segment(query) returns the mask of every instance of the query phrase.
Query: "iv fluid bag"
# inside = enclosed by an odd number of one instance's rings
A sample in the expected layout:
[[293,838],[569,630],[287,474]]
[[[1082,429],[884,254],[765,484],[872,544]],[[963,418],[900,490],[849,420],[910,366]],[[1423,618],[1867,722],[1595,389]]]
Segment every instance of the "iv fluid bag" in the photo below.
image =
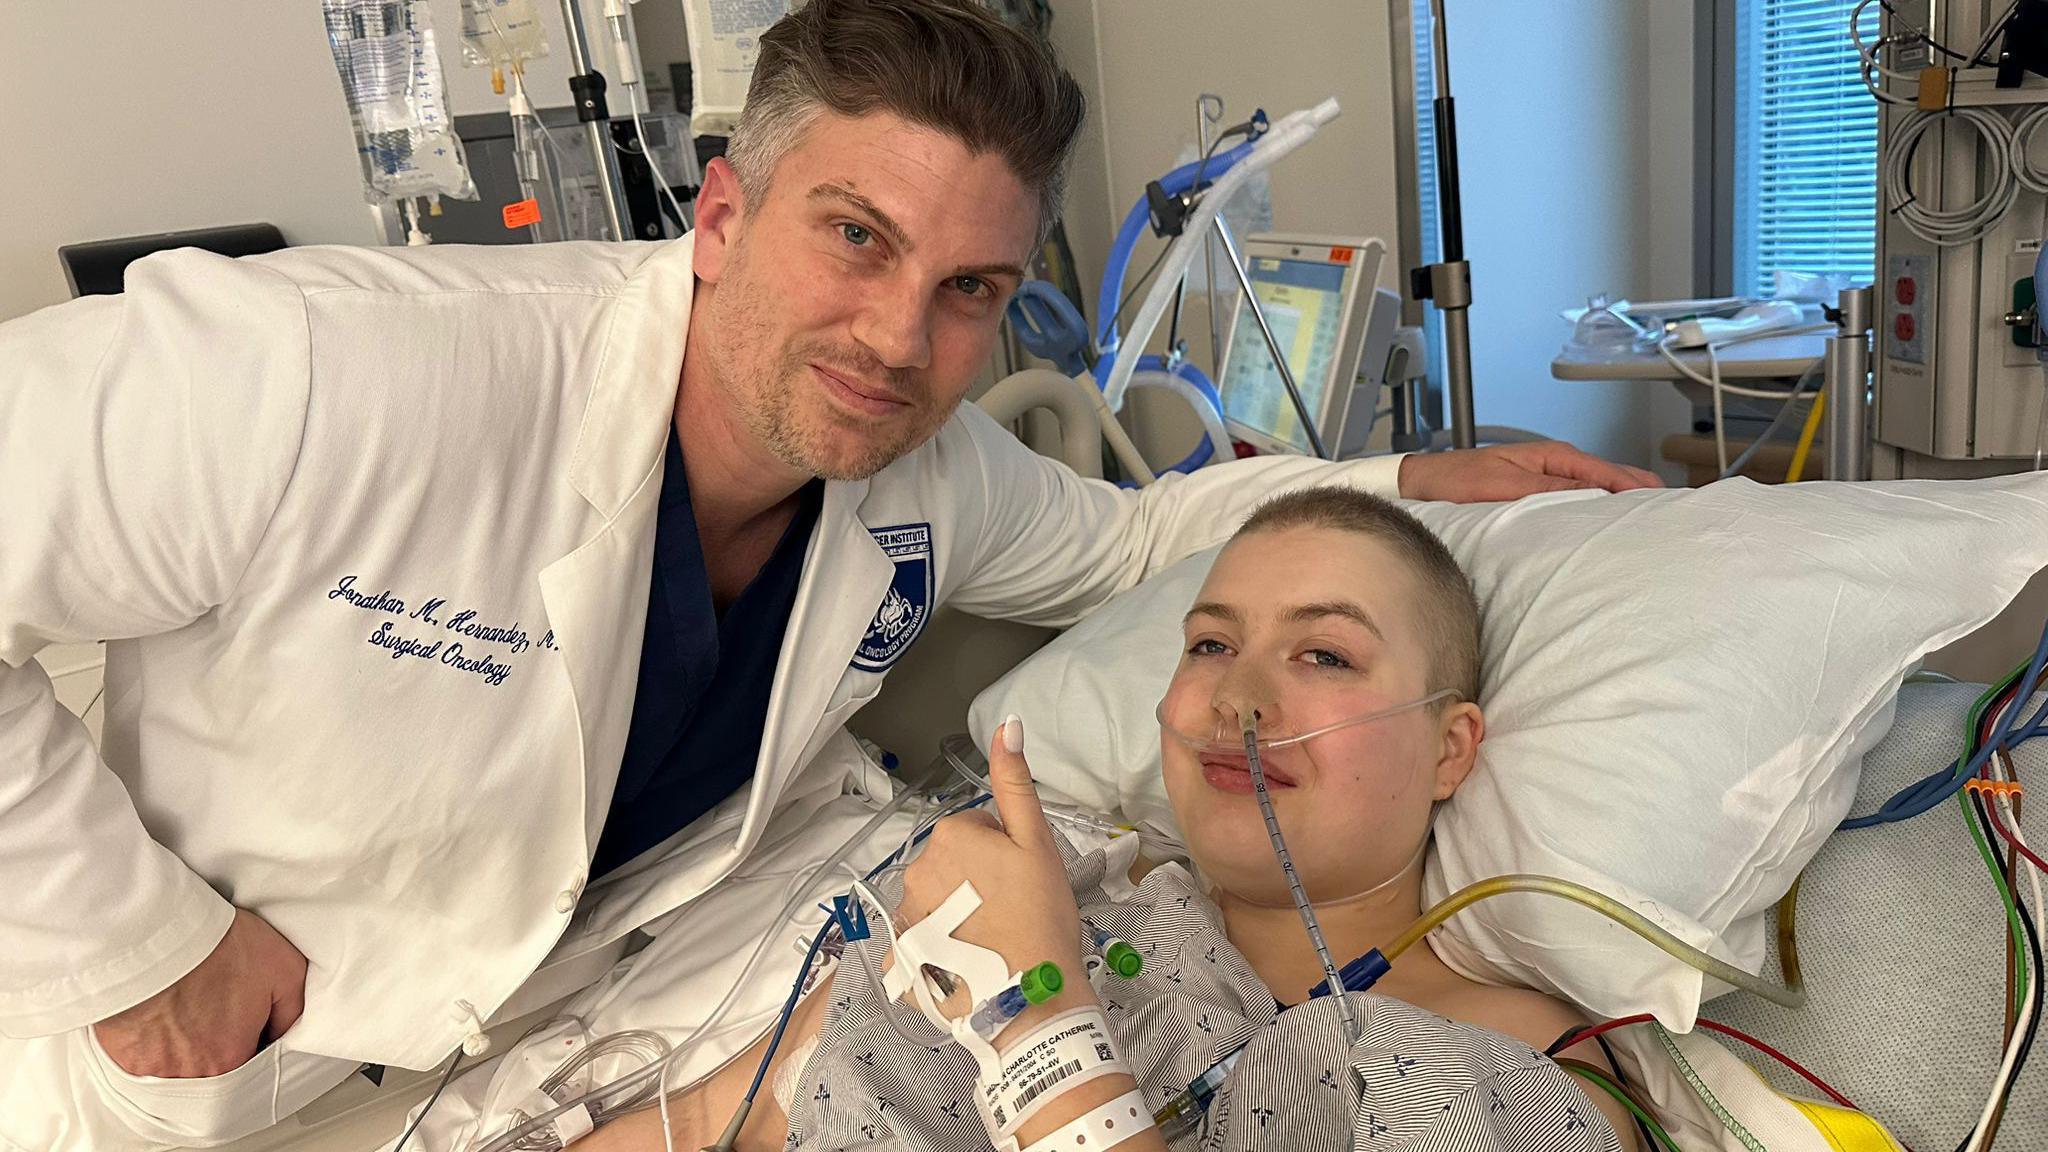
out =
[[524,61],[547,56],[548,52],[545,30],[533,0],[462,0],[462,35],[464,64],[470,67],[509,67]]
[[365,184],[365,198],[374,205],[424,196],[477,197],[445,98],[445,79],[426,0],[321,0],[330,46],[349,109]]

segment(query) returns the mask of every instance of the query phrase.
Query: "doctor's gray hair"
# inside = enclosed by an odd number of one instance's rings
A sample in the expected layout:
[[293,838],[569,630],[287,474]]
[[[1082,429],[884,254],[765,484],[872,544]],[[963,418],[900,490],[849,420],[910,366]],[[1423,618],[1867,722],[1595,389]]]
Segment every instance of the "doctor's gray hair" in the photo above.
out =
[[748,201],[759,203],[775,167],[824,110],[852,117],[882,111],[956,138],[973,152],[999,154],[1019,180],[1038,195],[1041,239],[1059,216],[1068,162],[1085,113],[1083,91],[1042,38],[1006,24],[973,0],[809,0],[763,33],[743,112],[729,139],[726,156]]

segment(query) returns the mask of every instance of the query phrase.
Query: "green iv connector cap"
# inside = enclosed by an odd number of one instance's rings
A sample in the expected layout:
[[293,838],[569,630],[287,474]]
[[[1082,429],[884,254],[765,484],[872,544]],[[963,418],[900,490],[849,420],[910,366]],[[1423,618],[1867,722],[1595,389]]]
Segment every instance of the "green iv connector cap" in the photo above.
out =
[[1019,988],[1028,1003],[1035,1005],[1043,1003],[1059,993],[1063,987],[1063,974],[1055,963],[1045,962],[1024,972],[1019,979]]
[[1111,944],[1102,956],[1110,970],[1120,977],[1126,979],[1134,979],[1143,969],[1143,960],[1141,954],[1131,945],[1122,941],[1116,941]]

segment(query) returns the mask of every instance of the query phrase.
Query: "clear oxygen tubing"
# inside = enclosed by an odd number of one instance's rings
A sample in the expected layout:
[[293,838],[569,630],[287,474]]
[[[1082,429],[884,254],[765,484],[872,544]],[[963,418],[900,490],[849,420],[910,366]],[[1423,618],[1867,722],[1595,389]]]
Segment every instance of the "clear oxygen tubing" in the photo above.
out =
[[1806,993],[1793,972],[1787,986],[1780,987],[1691,946],[1622,903],[1581,884],[1559,878],[1532,874],[1508,874],[1472,883],[1435,904],[1380,952],[1390,963],[1461,910],[1481,900],[1511,892],[1540,893],[1570,900],[1608,917],[1680,961],[1716,979],[1784,1007],[1798,1009],[1806,1003]]
[[[1445,688],[1412,701],[1324,725],[1299,734],[1257,737],[1257,750],[1266,752],[1298,745],[1332,732],[1363,725],[1440,702],[1457,699],[1461,695],[1457,690]],[[1165,700],[1154,711],[1162,729],[1197,752],[1212,752],[1235,755],[1243,753],[1242,732],[1226,733],[1223,719],[1218,716],[1216,730],[1206,737],[1186,732],[1173,726],[1165,716]]]
[[1332,957],[1312,906],[1299,879],[1286,846],[1271,802],[1262,768],[1260,742],[1257,730],[1257,712],[1253,710],[1245,714],[1242,720],[1241,740],[1255,794],[1273,848],[1281,866],[1294,902],[1322,966],[1329,988],[1335,993],[1338,1011],[1344,1024],[1349,1042],[1355,1046],[1361,1037],[1359,1022],[1345,992],[1342,976]]
[[[668,1054],[670,1046],[666,1038],[647,1030],[634,1029],[615,1033],[586,1045],[541,1082],[538,1090],[553,1102],[572,1088],[571,1078],[603,1057],[614,1056],[634,1061],[641,1066],[657,1062]],[[655,1084],[647,1083],[633,1087],[612,1098],[585,1104],[589,1127],[599,1127],[651,1103]],[[520,1147],[529,1152],[553,1152],[562,1147],[561,1132],[553,1129],[528,1136]],[[514,1124],[523,1122],[526,1114],[522,1111],[512,1113]],[[528,1031],[529,1035],[550,1023],[545,1021]]]
[[1172,242],[1144,302],[1131,326],[1130,338],[1121,342],[1112,369],[1103,386],[1109,409],[1118,411],[1145,344],[1175,297],[1179,281],[1202,248],[1222,208],[1258,174],[1307,141],[1322,126],[1339,115],[1337,100],[1327,99],[1313,108],[1296,111],[1274,123],[1269,132],[1250,145],[1248,154],[1217,180],[1185,223],[1182,234]]
[[669,1072],[697,1047],[699,1042],[719,1026],[775,941],[781,938],[781,929],[813,900],[809,888],[813,879],[836,871],[863,844],[919,792],[902,789],[827,859],[798,873],[791,894],[773,918],[774,927],[764,933],[734,983],[694,1033],[663,1058],[561,1104],[505,1131],[479,1148],[477,1152],[513,1152],[528,1137],[552,1128],[557,1119],[575,1108],[655,1083],[665,1092]]

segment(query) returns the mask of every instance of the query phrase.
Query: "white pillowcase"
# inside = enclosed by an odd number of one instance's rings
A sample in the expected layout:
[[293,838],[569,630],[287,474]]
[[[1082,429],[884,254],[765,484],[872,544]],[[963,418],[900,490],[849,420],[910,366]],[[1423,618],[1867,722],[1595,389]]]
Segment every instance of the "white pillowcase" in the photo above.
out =
[[[1470,574],[1483,609],[1485,738],[1475,772],[1439,813],[1424,882],[1428,901],[1492,875],[1527,871],[1575,880],[1618,897],[1691,942],[1754,971],[1764,958],[1766,914],[1849,809],[1862,753],[1886,733],[1900,680],[1918,658],[1989,621],[2048,560],[2048,474],[1980,480],[1762,486],[1738,478],[1698,490],[1552,494],[1505,505],[1410,504]],[[1180,622],[1214,558],[1215,549],[1186,559],[1108,603],[986,690],[970,709],[970,731],[982,741],[1009,712],[1025,719],[1027,757],[1043,790],[1074,803],[1171,830],[1174,822],[1160,778],[1156,707],[1179,659]],[[1430,938],[1439,956],[1470,977],[1558,993],[1599,1017],[1649,1011],[1681,1030],[1719,986],[1596,914],[1548,896],[1508,894],[1465,910]]]

